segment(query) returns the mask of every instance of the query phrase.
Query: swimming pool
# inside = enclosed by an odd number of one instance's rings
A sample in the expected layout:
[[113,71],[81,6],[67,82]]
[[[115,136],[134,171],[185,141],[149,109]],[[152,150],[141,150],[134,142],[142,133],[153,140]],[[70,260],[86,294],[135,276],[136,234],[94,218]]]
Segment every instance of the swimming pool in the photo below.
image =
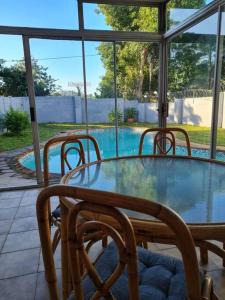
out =
[[[138,148],[141,134],[145,130],[142,128],[118,128],[118,144],[119,156],[134,155],[138,154]],[[89,134],[95,137],[99,145],[100,150],[102,158],[108,158],[116,156],[116,134],[114,128],[106,128],[102,129],[97,129],[89,130]],[[61,145],[57,145],[50,149],[49,156],[49,166],[50,172],[55,173],[60,173],[60,151]],[[20,164],[26,168],[33,170],[35,170],[35,161],[33,152],[32,152],[24,156],[19,159]],[[145,142],[143,146],[143,154],[147,154],[152,153],[152,136],[146,136]],[[201,149],[192,149],[192,155],[198,157],[209,158],[209,151]],[[68,155],[68,160],[73,166],[76,159],[77,155],[76,151],[71,150]],[[177,155],[187,155],[186,147],[177,146]],[[217,159],[225,161],[225,152],[217,152]],[[96,156],[91,145],[90,148],[90,160],[94,160]],[[84,131],[80,131],[78,134],[86,133]],[[41,157],[43,157],[43,148],[41,151]],[[88,147],[84,144],[85,149]]]

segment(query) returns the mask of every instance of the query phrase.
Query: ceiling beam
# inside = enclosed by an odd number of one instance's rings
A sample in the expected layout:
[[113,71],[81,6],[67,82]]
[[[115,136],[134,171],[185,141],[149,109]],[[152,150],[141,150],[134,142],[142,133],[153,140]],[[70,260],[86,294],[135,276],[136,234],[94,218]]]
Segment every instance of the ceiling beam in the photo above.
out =
[[117,5],[126,6],[124,5],[133,6],[139,6],[154,7],[158,7],[160,4],[165,3],[166,3],[170,0],[122,0],[124,1],[118,0],[82,0],[83,3],[89,3],[102,4],[113,5]]
[[195,25],[199,23],[208,17],[209,17],[218,11],[218,7],[225,4],[225,0],[216,0],[214,1],[203,8],[198,10],[198,11],[186,19],[181,23],[175,27],[171,29],[164,34],[164,38],[166,39],[170,39],[182,33]]
[[160,42],[162,39],[162,34],[146,32],[134,32],[118,31],[96,30],[78,30],[56,29],[24,27],[18,27],[0,26],[0,34],[4,34],[17,35],[27,36],[31,38],[56,39],[63,40],[80,40],[85,39],[83,40],[98,41],[133,41]]

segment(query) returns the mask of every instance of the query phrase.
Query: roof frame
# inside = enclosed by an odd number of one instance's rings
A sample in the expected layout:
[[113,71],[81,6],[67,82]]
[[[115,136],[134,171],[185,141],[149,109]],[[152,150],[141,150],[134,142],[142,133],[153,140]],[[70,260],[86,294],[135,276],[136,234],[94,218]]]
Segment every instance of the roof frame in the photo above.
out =
[[139,6],[146,7],[157,7],[170,1],[171,0],[122,0],[124,1],[118,0],[81,0],[82,3],[91,3],[100,4],[117,5]]
[[162,39],[162,34],[157,33],[141,32],[112,31],[102,30],[93,30],[89,29],[85,30],[77,30],[55,29],[40,28],[24,27],[16,27],[0,26],[0,34],[19,35],[23,36],[27,36],[30,38],[56,39],[63,40],[76,40],[99,41],[131,41],[160,42]]
[[186,19],[175,27],[167,31],[163,36],[164,39],[169,40],[173,38],[187,30],[195,25],[196,25],[208,17],[219,11],[218,10],[219,6],[224,5],[225,5],[225,0],[215,0],[203,8],[198,10],[198,11]]

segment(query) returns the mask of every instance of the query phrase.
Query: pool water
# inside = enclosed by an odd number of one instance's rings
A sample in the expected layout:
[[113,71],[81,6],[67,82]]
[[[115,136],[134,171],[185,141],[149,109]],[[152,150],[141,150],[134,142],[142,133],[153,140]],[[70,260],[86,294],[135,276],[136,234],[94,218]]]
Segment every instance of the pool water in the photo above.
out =
[[[118,128],[118,146],[119,156],[134,155],[138,155],[138,148],[141,135],[144,130],[143,128]],[[114,128],[107,128],[103,129],[97,129],[89,130],[89,134],[95,137],[97,141],[99,146],[102,159],[108,158],[116,156],[116,134]],[[61,173],[60,160],[60,153],[61,145],[56,145],[50,149],[49,154],[49,166],[50,172],[57,173]],[[20,159],[20,163],[25,167],[32,170],[35,170],[35,163],[34,154],[35,153],[31,152]],[[153,150],[153,142],[152,137],[150,134],[146,136],[145,141],[143,147],[143,154],[152,154]],[[199,157],[209,158],[209,151],[201,149],[192,149],[192,156]],[[71,166],[75,166],[77,159],[77,155],[76,151],[72,150],[68,153],[68,160],[71,164]],[[177,145],[176,150],[177,155],[187,155],[186,147],[178,146]],[[96,155],[90,142],[89,153],[90,162],[96,159]],[[217,159],[225,161],[225,152],[217,152]],[[87,144],[84,143],[85,152],[87,156]],[[43,148],[41,151],[41,157],[43,157]],[[82,134],[86,132],[81,131],[77,134]]]

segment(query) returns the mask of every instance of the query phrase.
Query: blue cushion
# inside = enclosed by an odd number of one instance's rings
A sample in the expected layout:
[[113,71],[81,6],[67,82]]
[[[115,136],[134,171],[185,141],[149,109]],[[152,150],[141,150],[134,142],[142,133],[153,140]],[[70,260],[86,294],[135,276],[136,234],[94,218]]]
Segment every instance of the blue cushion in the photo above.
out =
[[56,219],[60,218],[60,206],[59,206],[54,210],[52,212],[52,216]]
[[[138,267],[139,277],[139,288],[140,300],[181,300],[186,298],[185,278],[183,264],[181,260],[150,251],[140,247],[137,247],[139,263]],[[112,242],[111,242],[97,262],[95,266],[102,280],[106,279],[111,275],[117,264],[118,260],[118,251],[116,245]],[[119,300],[129,299],[128,292],[128,283],[127,270],[126,267],[124,271],[111,289],[112,294]],[[86,277],[83,282],[83,286],[85,295],[85,300],[90,299],[95,291],[95,287],[92,281],[89,277]]]

